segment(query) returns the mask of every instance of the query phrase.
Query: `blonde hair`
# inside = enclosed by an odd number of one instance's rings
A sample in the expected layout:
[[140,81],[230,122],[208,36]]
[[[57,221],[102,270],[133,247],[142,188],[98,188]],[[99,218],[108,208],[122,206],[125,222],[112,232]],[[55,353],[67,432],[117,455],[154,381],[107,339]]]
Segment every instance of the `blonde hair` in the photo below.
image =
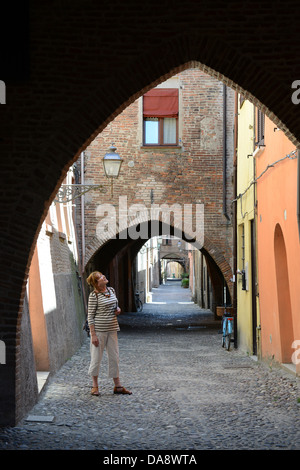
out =
[[104,275],[102,273],[98,271],[94,271],[88,276],[87,281],[87,282],[91,287],[96,288],[97,283],[96,276],[97,275],[99,274],[100,276]]

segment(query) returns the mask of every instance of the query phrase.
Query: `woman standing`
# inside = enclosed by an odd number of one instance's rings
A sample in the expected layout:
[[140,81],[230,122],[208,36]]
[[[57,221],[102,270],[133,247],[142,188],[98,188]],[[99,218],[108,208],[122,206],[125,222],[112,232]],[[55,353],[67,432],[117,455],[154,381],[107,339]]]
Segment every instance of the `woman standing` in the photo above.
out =
[[125,389],[121,384],[119,377],[119,353],[117,332],[120,330],[117,317],[122,311],[118,306],[118,301],[113,288],[107,287],[108,281],[106,277],[102,273],[95,271],[88,276],[87,283],[95,289],[90,293],[88,304],[88,323],[90,328],[91,340],[90,348],[91,358],[89,373],[92,377],[93,383],[91,394],[99,397],[98,380],[99,371],[104,349],[106,349],[108,357],[108,376],[114,379],[114,394],[131,394],[131,392]]

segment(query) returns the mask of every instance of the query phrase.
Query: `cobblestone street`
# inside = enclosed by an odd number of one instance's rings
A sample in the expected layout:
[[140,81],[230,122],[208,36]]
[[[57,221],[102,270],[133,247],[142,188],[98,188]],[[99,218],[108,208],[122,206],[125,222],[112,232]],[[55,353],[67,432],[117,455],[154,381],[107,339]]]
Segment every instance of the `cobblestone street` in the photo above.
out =
[[107,364],[105,355],[100,380],[100,397],[90,396],[90,379],[87,373],[89,362],[89,339],[82,347],[61,369],[55,376],[51,377],[42,392],[38,403],[25,419],[14,428],[0,430],[0,449],[20,449],[145,450],[215,450],[219,449],[246,450],[300,449],[300,395],[299,378],[282,369],[257,362],[237,350],[226,351],[221,346],[220,323],[214,321],[210,313],[200,309],[190,301],[188,289],[182,289],[175,281],[154,290],[153,303],[145,305],[142,314],[130,313],[120,317],[121,330],[119,334],[121,377],[123,384],[132,391],[132,395],[118,396],[113,394],[113,383],[107,376]]

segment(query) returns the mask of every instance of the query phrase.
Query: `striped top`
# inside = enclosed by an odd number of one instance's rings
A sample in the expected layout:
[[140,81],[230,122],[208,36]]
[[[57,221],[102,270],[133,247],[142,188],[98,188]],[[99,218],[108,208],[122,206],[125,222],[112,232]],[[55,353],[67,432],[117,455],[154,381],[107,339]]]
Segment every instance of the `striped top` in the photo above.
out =
[[88,303],[88,325],[94,324],[96,332],[118,331],[120,330],[115,311],[118,305],[118,301],[113,288],[109,286],[110,297],[106,297],[103,293],[95,293],[94,291],[90,293]]

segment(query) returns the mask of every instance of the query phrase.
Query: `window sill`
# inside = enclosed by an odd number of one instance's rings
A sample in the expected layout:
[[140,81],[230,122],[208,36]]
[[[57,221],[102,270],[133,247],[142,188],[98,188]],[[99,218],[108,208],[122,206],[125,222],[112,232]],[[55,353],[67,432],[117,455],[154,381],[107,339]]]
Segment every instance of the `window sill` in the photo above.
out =
[[180,145],[143,145],[139,148],[144,149],[156,149],[160,150],[165,149],[182,149],[182,146]]

